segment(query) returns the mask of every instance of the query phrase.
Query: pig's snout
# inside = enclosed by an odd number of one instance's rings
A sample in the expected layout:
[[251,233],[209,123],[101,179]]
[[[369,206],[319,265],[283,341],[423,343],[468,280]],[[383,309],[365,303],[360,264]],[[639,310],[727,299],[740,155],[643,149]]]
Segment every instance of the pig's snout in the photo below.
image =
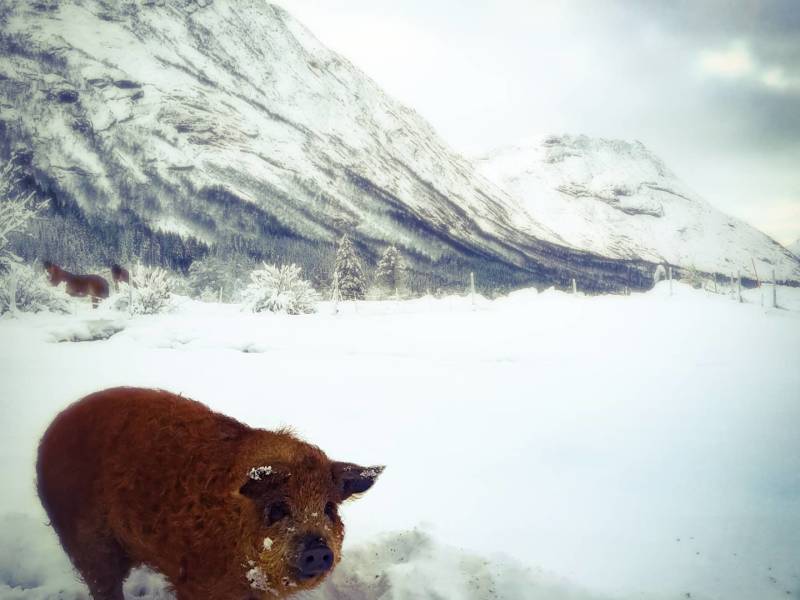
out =
[[319,538],[313,538],[303,542],[298,557],[296,566],[300,574],[304,578],[310,578],[325,573],[331,569],[333,565],[333,553],[325,541]]

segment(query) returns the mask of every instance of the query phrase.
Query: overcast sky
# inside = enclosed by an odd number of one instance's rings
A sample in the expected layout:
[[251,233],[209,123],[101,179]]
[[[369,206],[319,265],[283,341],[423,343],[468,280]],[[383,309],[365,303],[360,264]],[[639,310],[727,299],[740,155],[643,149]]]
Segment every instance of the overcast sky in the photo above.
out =
[[392,95],[421,113],[454,148],[472,156],[543,133],[571,133],[639,140],[664,159],[668,166],[712,204],[753,224],[786,245],[800,238],[800,0],[334,0],[277,0],[325,42],[363,70]]

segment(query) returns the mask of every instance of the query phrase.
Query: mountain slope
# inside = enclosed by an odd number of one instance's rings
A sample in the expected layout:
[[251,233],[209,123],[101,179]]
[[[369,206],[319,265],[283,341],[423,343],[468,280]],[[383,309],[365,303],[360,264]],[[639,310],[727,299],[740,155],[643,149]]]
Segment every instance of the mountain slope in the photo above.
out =
[[792,244],[788,246],[788,250],[793,253],[796,257],[800,258],[800,239],[798,239]]
[[729,275],[738,271],[745,277],[755,280],[754,265],[760,278],[769,277],[774,267],[780,279],[800,281],[800,261],[782,246],[750,225],[721,213],[688,189],[663,163],[640,143],[566,135],[548,137],[518,146],[503,149],[481,158],[477,163],[480,172],[520,200],[531,214],[571,245],[608,257],[644,260]]
[[[169,265],[183,268],[214,246],[221,255],[242,254],[278,262],[298,262],[317,283],[328,283],[334,242],[347,231],[371,264],[387,244],[396,243],[407,257],[416,288],[464,284],[474,270],[482,287],[538,283],[567,285],[573,277],[584,290],[649,287],[656,263],[666,260],[685,266],[691,257],[698,268],[726,273],[735,268],[747,271],[753,243],[759,248],[755,261],[776,261],[774,252],[746,239],[747,252],[735,252],[731,238],[730,262],[653,251],[645,244],[628,244],[625,220],[601,217],[597,223],[610,228],[608,243],[592,244],[552,216],[553,209],[530,201],[521,202],[478,173],[472,163],[453,152],[415,112],[390,99],[370,78],[324,46],[283,10],[259,0],[38,0],[13,0],[0,7],[0,158],[14,157],[25,167],[30,184],[52,200],[50,230],[42,229],[24,256],[52,258],[72,266],[84,252],[97,261],[168,258]],[[582,220],[606,208],[580,209],[584,190],[571,190],[577,214],[566,218]],[[788,268],[787,277],[796,277],[796,267]]]
[[[425,121],[384,94],[377,85],[342,58],[328,50],[282,9],[257,0],[115,2],[66,0],[30,3],[18,0],[3,12],[0,94],[5,155],[21,147],[38,187],[75,202],[88,222],[126,218],[212,244],[223,244],[276,260],[296,260],[324,274],[334,241],[345,231],[353,236],[370,262],[388,242],[400,245],[418,272],[434,272],[434,282],[463,281],[473,268],[483,283],[568,282],[573,276],[589,289],[614,289],[623,285],[646,286],[653,266],[637,261],[623,264],[571,248],[445,145]],[[136,253],[109,240],[113,251]]]

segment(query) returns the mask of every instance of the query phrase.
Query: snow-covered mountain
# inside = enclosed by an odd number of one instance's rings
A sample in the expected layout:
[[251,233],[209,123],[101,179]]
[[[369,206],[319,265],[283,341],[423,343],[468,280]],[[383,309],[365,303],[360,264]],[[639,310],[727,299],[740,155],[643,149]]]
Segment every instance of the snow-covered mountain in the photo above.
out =
[[782,246],[750,225],[720,212],[689,189],[654,155],[641,143],[566,135],[551,135],[517,146],[502,149],[480,158],[477,163],[480,172],[520,200],[529,213],[571,245],[608,257],[666,263],[710,273],[732,274],[738,271],[746,278],[755,279],[754,264],[760,278],[770,277],[773,268],[780,279],[800,281],[800,261]]
[[417,271],[433,271],[445,279],[464,281],[469,270],[476,270],[484,283],[565,282],[575,276],[584,286],[598,289],[647,284],[653,265],[614,262],[570,247],[505,193],[476,173],[473,165],[450,149],[421,117],[384,94],[375,83],[341,57],[327,49],[285,11],[260,0],[41,0],[14,0],[2,10],[0,85],[2,148],[7,155],[20,148],[41,189],[74,201],[89,221],[125,219],[200,240],[254,249],[274,260],[329,261],[330,245],[345,231],[352,233],[368,260],[389,243],[399,244]]
[[800,239],[798,239],[792,244],[788,246],[789,251],[793,253],[796,257],[800,258]]
[[[653,185],[642,192],[615,168],[601,173],[602,161],[585,165],[589,181],[608,184],[607,201],[594,201],[596,190],[580,180],[563,192],[521,194],[522,202],[482,176],[472,163],[451,150],[419,115],[393,100],[354,66],[326,48],[285,11],[261,0],[8,0],[0,6],[0,158],[15,156],[39,191],[51,198],[52,230],[40,230],[30,253],[71,263],[80,252],[97,261],[170,256],[170,265],[185,266],[208,245],[278,262],[299,262],[316,281],[328,281],[334,242],[344,231],[352,234],[365,260],[372,263],[389,242],[398,245],[410,263],[419,286],[465,282],[473,269],[483,286],[530,283],[567,284],[574,276],[584,290],[649,286],[656,263],[665,260],[709,270],[747,269],[753,249],[756,261],[769,261],[800,280],[797,262],[783,268],[780,250],[751,228],[720,215],[719,222],[737,232],[724,238],[706,229],[711,209],[700,203],[675,220],[690,249],[668,253],[638,240],[656,229],[638,226],[637,221],[673,222],[669,200],[678,199],[658,177],[636,174]],[[571,165],[580,145],[558,144],[545,147],[550,164]],[[609,150],[611,167],[625,161]],[[703,230],[709,234],[705,242],[694,242]],[[727,245],[722,254],[713,249],[718,242]]]

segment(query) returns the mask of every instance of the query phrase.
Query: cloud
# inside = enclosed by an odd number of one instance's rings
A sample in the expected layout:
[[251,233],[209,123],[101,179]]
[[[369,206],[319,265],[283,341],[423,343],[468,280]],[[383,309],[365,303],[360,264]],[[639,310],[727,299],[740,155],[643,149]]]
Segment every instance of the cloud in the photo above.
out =
[[773,67],[764,71],[761,77],[761,81],[766,87],[781,91],[800,88],[800,80],[794,79],[787,77],[783,68],[779,67]]
[[759,85],[778,93],[796,90],[800,90],[800,79],[787,74],[787,69],[782,66],[773,64],[766,64],[755,57],[749,45],[745,41],[737,40],[730,43],[727,48],[712,50],[704,50],[699,53],[698,63],[702,71],[708,75],[741,80],[754,85]]
[[735,42],[728,48],[723,50],[707,51],[701,52],[699,61],[702,69],[710,74],[736,78],[747,76],[752,74],[755,69],[755,62],[749,49],[743,42]]

